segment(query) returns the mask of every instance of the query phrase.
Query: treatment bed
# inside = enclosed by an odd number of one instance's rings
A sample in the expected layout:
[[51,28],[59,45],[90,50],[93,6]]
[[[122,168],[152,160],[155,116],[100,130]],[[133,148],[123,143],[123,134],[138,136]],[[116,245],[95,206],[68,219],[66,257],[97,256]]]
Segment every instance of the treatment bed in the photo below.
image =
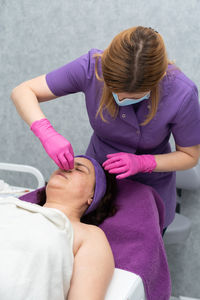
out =
[[[106,295],[105,300],[146,300],[143,283],[141,277],[131,272],[127,271],[117,268],[115,268],[114,274]],[[5,163],[0,163],[0,170],[4,171],[3,170],[11,172],[21,172],[33,175],[37,180],[37,184],[36,189],[43,187],[45,185],[45,181],[43,176],[39,170],[33,167],[24,165]],[[0,198],[5,197],[12,196],[19,197],[33,191],[33,188],[26,187],[12,186],[6,183],[2,180],[0,186]],[[3,180],[2,176],[1,174],[1,180],[2,178]]]

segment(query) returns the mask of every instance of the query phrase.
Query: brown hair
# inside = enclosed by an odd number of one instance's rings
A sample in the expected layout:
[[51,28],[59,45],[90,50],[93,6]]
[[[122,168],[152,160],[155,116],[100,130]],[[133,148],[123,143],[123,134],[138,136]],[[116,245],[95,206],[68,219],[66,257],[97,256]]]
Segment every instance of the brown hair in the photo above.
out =
[[117,208],[115,202],[117,191],[116,178],[114,174],[111,174],[104,170],[106,177],[107,187],[106,192],[104,196],[95,210],[90,213],[86,215],[82,215],[81,222],[88,224],[99,225],[107,218],[112,216],[116,214]]
[[[118,111],[118,107],[113,99],[112,92],[119,93],[121,92],[132,93],[151,91],[151,109],[141,125],[146,125],[155,115],[157,111],[159,100],[160,91],[159,88],[159,83],[167,70],[168,64],[172,63],[168,59],[163,39],[159,33],[150,28],[139,26],[122,31],[116,36],[114,38],[108,47],[102,54],[95,54],[96,61],[95,66],[95,72],[97,79],[104,82],[102,95],[97,115],[100,114],[102,120],[106,122],[102,110],[107,109],[109,113],[113,118],[116,117]],[[103,79],[99,76],[97,68],[99,58],[101,58],[102,71]]]

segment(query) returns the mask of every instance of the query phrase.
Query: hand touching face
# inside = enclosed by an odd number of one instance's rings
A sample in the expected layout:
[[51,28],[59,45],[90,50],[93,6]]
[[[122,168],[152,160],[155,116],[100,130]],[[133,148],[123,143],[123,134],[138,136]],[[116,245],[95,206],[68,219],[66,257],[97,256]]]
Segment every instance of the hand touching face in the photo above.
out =
[[51,176],[48,183],[47,187],[47,191],[53,192],[58,194],[63,200],[67,198],[74,199],[88,199],[93,197],[95,184],[95,174],[94,167],[90,160],[82,157],[76,157],[74,163],[74,168],[70,170],[66,171],[61,169],[56,170]]

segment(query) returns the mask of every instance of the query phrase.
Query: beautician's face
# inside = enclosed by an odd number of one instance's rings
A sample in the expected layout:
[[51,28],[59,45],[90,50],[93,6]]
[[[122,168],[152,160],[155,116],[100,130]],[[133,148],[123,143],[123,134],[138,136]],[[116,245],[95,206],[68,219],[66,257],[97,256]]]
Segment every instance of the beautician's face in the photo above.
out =
[[49,180],[47,188],[52,187],[60,192],[64,192],[63,194],[69,197],[74,198],[86,198],[89,196],[93,196],[95,183],[95,174],[94,167],[90,160],[82,157],[76,157],[74,163],[74,169],[66,171],[59,169],[54,172],[51,176]]

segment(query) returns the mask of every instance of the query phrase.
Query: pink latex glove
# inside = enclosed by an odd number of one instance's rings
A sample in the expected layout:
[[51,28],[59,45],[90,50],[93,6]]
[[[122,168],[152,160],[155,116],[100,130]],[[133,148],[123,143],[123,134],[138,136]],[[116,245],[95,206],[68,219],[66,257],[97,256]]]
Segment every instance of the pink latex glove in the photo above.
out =
[[32,123],[31,127],[30,127],[33,132],[40,140],[44,148],[47,153],[55,162],[61,169],[68,170],[73,168],[74,166],[74,154],[73,149],[69,141],[68,141],[61,135],[55,131],[48,119],[44,118],[45,119],[38,120]]
[[118,179],[122,179],[140,172],[144,173],[146,172],[150,173],[155,169],[157,164],[153,155],[137,155],[128,153],[120,152],[121,153],[108,154],[107,157],[108,158],[103,164],[104,169],[108,171],[110,172],[108,173],[121,174],[115,177]]

